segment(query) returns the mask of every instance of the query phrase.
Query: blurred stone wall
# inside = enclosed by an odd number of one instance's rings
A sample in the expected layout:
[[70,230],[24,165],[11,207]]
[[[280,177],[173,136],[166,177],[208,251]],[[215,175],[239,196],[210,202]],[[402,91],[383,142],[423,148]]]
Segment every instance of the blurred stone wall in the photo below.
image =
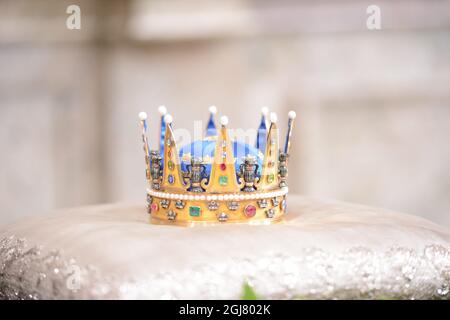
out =
[[136,114],[145,109],[150,115],[150,141],[156,146],[158,104],[165,104],[174,117],[174,127],[193,129],[193,120],[206,120],[208,105],[217,104],[219,113],[229,115],[231,127],[253,128],[258,125],[260,107],[266,105],[277,112],[284,130],[288,110],[295,109],[298,115],[294,136],[290,170],[290,188],[295,192],[390,208],[420,215],[450,226],[450,173],[446,166],[450,161],[450,91],[450,1],[378,1],[382,15],[382,30],[372,31],[366,29],[366,8],[372,2],[358,1],[239,1],[217,2],[201,0],[178,1],[77,1],[82,11],[82,30],[67,30],[65,9],[72,1],[2,1],[0,15],[0,145],[3,155],[0,159],[0,223],[10,222],[22,216],[37,214],[54,208],[103,202],[142,201],[145,190],[144,165]]

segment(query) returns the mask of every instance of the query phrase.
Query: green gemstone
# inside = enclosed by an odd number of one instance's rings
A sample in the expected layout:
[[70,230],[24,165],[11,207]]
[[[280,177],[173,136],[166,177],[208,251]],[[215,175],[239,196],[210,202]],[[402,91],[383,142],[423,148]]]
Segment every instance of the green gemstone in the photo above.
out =
[[268,183],[272,183],[274,180],[274,174],[269,174],[267,178]]
[[168,165],[169,169],[172,170],[174,169],[174,165],[173,161],[169,160]]
[[190,206],[189,208],[189,212],[190,216],[197,217],[201,216],[200,215],[201,210],[200,207],[196,206]]
[[222,186],[226,186],[228,183],[228,177],[226,176],[219,176],[219,184]]

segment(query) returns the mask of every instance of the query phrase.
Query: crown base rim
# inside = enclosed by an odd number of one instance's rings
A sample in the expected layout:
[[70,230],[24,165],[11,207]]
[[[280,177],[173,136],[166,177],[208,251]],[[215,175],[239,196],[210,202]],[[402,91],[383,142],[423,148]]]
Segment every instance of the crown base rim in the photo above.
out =
[[271,224],[272,221],[278,221],[285,215],[287,206],[286,201],[287,197],[286,194],[269,198],[255,199],[248,199],[240,201],[232,200],[214,200],[210,201],[200,200],[177,200],[158,197],[148,193],[147,196],[147,209],[153,223],[158,224],[168,224],[183,225],[187,226],[200,224],[227,224],[231,223],[252,224]]
[[227,225],[231,224],[236,225],[244,225],[257,226],[270,225],[280,223],[284,220],[284,214],[278,217],[259,219],[249,221],[247,220],[230,220],[225,222],[215,221],[209,221],[203,220],[199,221],[189,220],[173,220],[173,221],[157,217],[150,216],[149,221],[151,224],[158,225],[169,225],[183,227],[201,227],[212,226]]

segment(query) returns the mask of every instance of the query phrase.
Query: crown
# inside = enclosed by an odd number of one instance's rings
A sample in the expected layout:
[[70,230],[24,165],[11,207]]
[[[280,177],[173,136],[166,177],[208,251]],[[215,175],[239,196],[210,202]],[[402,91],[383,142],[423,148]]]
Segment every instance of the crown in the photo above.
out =
[[273,111],[268,119],[268,108],[262,108],[261,120],[257,133],[255,146],[231,139],[228,127],[228,117],[224,116],[220,117],[220,126],[216,127],[215,121],[216,107],[211,106],[209,120],[203,137],[180,147],[176,143],[173,126],[173,118],[162,105],[159,109],[160,116],[158,120],[160,124],[159,150],[150,150],[147,135],[147,115],[144,111],[139,114],[146,168],[147,190],[147,210],[150,215],[152,223],[164,223],[186,225],[217,223],[234,223],[265,224],[281,220],[286,212],[288,162],[292,129],[296,114],[293,110],[288,113],[288,125],[284,149],[279,148],[279,130],[277,124],[277,116]]

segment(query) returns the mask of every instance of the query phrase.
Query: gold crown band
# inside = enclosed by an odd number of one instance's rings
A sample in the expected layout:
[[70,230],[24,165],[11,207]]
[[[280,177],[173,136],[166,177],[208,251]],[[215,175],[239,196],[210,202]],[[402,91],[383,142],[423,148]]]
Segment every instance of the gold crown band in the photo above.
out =
[[[160,224],[193,225],[197,224],[234,223],[268,224],[279,221],[286,212],[286,192],[281,196],[279,191],[275,192],[267,192],[258,194],[262,198],[256,199],[241,199],[240,195],[237,195],[237,199],[230,199],[230,194],[213,194],[218,199],[213,201],[213,195],[207,196],[203,199],[202,195],[195,196],[191,194],[185,199],[184,195],[177,195],[171,194],[173,197],[178,196],[183,196],[183,199],[169,198],[162,198],[161,195],[167,195],[167,193],[154,191],[147,194],[147,204],[151,222]],[[194,197],[192,200],[190,196]]]

